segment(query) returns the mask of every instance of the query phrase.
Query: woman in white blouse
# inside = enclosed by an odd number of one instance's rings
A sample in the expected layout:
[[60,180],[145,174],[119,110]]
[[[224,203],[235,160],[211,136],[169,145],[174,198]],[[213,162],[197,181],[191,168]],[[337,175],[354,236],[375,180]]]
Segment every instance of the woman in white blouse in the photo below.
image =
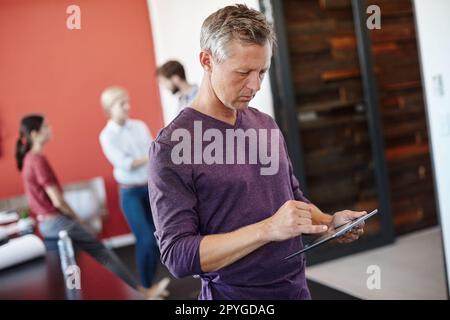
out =
[[[151,288],[159,257],[159,250],[154,236],[155,228],[153,221],[149,202],[147,181],[148,181],[147,167],[149,147],[153,139],[147,126],[143,121],[127,118],[130,109],[128,92],[121,87],[113,86],[104,90],[101,96],[101,104],[110,119],[100,134],[100,143],[105,156],[114,167],[113,174],[119,186],[121,208],[125,215],[126,219],[136,238],[136,252],[137,264],[143,288]],[[168,284],[168,278],[161,280]]]

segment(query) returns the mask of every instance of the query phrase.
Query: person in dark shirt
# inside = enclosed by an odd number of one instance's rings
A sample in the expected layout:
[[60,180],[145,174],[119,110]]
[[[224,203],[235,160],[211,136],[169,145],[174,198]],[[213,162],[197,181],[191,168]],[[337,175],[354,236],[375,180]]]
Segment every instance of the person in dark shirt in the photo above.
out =
[[[283,258],[303,248],[301,234],[319,234],[367,213],[347,210],[330,215],[324,213],[304,196],[294,174],[284,139],[278,127],[271,117],[248,105],[259,89],[270,66],[274,34],[264,15],[243,5],[226,6],[212,14],[204,21],[201,32],[201,51],[199,57],[204,76],[196,99],[159,133],[149,151],[149,194],[162,261],[175,276],[200,275],[202,285],[199,299],[311,299],[305,277],[305,260],[303,254],[287,261]],[[338,242],[350,242],[358,239],[364,229],[360,227],[340,238]]]
[[148,289],[140,286],[135,278],[119,259],[115,253],[105,247],[96,237],[83,227],[76,214],[64,199],[61,186],[43,151],[45,145],[50,139],[51,131],[43,116],[39,115],[28,115],[21,120],[19,137],[16,148],[16,157],[17,167],[21,173],[26,195],[32,215],[36,218],[39,224],[39,231],[44,238],[56,240],[60,231],[65,230],[68,234],[75,246],[85,251],[102,264],[112,271],[131,287],[139,291],[148,299],[158,299],[168,295],[166,288],[168,284],[167,277]]

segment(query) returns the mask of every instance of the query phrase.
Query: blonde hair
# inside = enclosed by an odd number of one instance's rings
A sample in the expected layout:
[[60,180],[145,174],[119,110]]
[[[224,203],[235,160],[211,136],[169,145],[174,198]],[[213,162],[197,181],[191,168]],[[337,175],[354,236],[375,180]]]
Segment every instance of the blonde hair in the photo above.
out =
[[201,31],[200,43],[201,49],[210,51],[214,59],[219,63],[228,57],[227,44],[233,40],[237,40],[245,44],[257,44],[263,46],[268,42],[272,48],[276,41],[275,33],[272,26],[261,12],[249,8],[245,5],[241,4],[236,4],[222,8],[207,17],[202,26]]
[[100,102],[103,108],[106,112],[109,112],[109,110],[112,106],[117,100],[118,99],[122,97],[127,97],[128,99],[128,91],[125,89],[119,86],[112,86],[107,88],[103,91],[101,95]]

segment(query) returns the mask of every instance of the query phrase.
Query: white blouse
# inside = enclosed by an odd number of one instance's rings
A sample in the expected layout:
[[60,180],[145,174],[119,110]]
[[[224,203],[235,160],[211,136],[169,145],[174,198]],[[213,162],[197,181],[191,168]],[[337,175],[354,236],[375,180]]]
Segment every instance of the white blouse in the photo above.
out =
[[99,138],[102,149],[106,157],[114,167],[113,174],[116,181],[120,184],[143,184],[147,183],[148,176],[147,169],[147,165],[143,165],[136,169],[132,169],[132,162],[137,159],[141,159],[148,155],[149,148],[153,138],[146,124],[141,120],[128,119],[123,126],[122,126],[111,120],[109,120],[107,124],[101,132]]

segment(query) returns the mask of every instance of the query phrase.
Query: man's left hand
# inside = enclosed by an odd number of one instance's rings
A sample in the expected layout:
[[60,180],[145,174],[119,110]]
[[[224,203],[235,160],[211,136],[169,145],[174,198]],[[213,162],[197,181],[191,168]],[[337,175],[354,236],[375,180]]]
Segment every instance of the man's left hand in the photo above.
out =
[[[340,211],[335,213],[330,224],[330,231],[364,215],[368,213],[365,211],[357,211],[346,210]],[[362,223],[356,226],[350,231],[343,235],[339,237],[336,241],[340,243],[349,243],[359,239],[359,238],[364,232],[364,221]]]

